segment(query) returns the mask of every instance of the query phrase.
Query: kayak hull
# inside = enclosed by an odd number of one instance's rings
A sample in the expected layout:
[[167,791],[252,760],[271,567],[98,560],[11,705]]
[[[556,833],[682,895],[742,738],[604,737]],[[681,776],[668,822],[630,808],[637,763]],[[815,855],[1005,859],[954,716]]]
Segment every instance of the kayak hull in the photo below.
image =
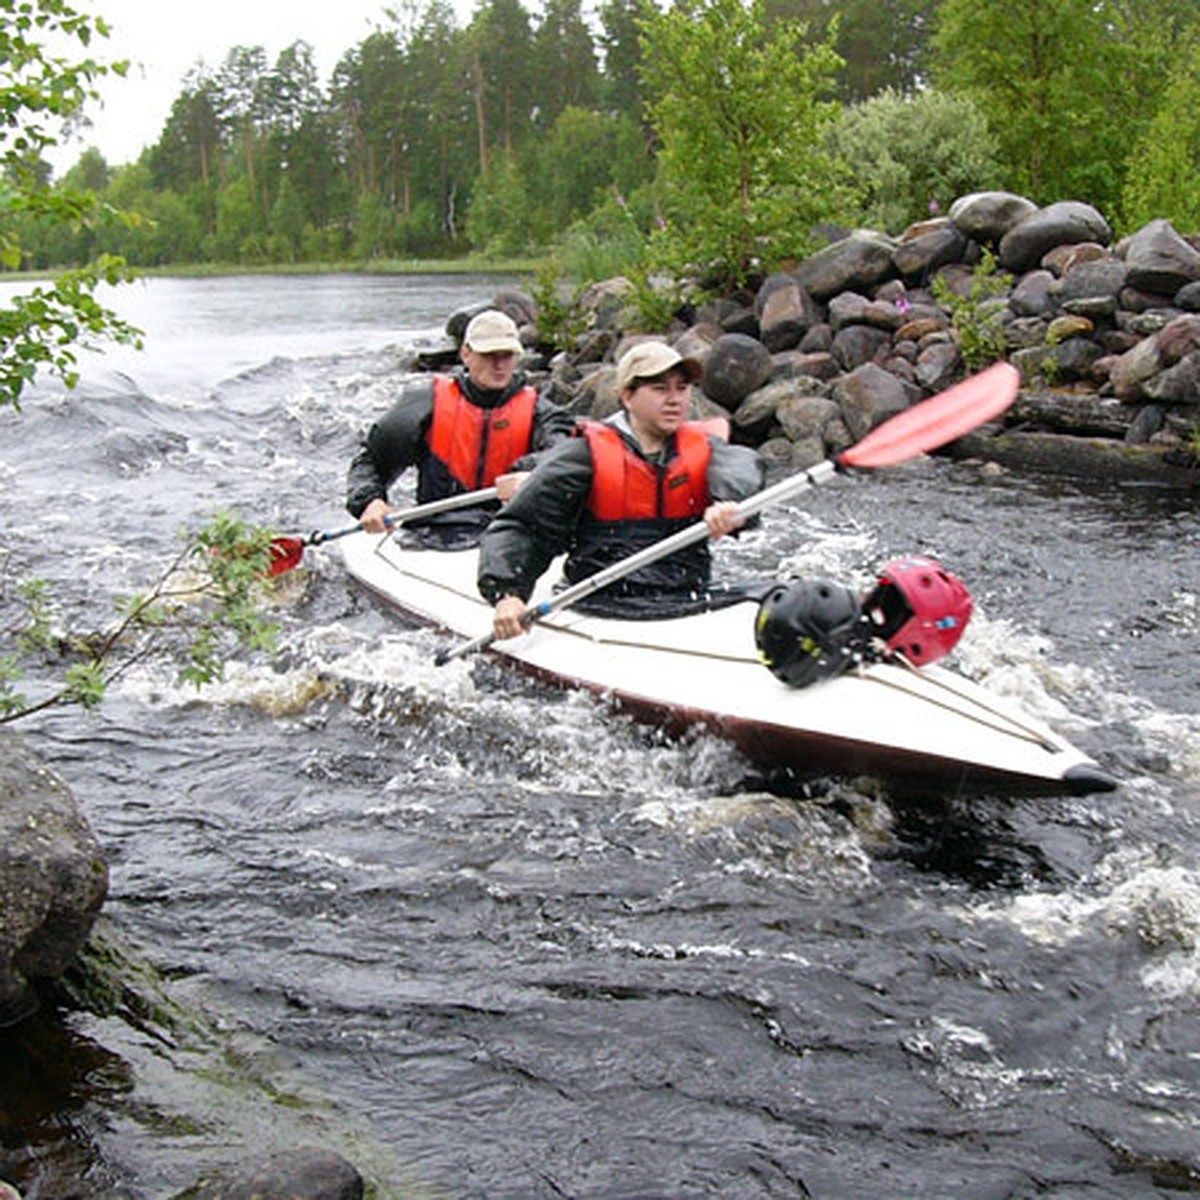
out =
[[[698,725],[735,744],[750,761],[770,770],[785,769],[802,775],[875,776],[887,784],[964,794],[1081,794],[1112,790],[1117,783],[1090,758],[1019,708],[938,664],[916,669],[904,663],[874,663],[800,689],[777,680],[759,661],[752,631],[757,605],[743,602],[714,612],[661,620],[622,621],[590,616],[569,608],[542,618],[522,637],[491,645],[489,655],[549,682],[594,693],[613,706],[676,736]],[[464,639],[478,638],[491,628],[491,610],[475,590],[476,552],[407,549],[394,538],[361,535],[346,538],[342,553],[349,574],[401,613]],[[550,571],[534,601],[549,595]]]

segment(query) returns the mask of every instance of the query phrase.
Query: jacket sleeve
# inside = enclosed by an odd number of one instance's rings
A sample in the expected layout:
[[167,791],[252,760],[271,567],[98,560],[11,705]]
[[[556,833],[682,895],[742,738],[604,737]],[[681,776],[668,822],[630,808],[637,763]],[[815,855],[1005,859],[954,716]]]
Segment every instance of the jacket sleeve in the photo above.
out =
[[358,517],[373,499],[387,499],[388,489],[403,471],[418,461],[432,417],[433,401],[432,381],[422,380],[408,386],[382,419],[372,425],[359,452],[352,461],[348,470],[346,507],[353,516]]
[[505,595],[517,595],[526,601],[555,556],[569,549],[592,482],[591,456],[585,439],[573,438],[550,449],[511,501],[500,510],[485,532],[480,543],[478,586],[481,595],[492,604]]
[[767,464],[757,451],[749,447],[729,444],[719,439],[712,439],[712,451],[708,471],[709,493],[714,501],[740,501],[761,490],[765,485],[767,477]]
[[536,405],[531,436],[530,451],[514,462],[512,471],[531,471],[550,449],[573,436],[577,426],[575,417],[568,409],[539,395]]

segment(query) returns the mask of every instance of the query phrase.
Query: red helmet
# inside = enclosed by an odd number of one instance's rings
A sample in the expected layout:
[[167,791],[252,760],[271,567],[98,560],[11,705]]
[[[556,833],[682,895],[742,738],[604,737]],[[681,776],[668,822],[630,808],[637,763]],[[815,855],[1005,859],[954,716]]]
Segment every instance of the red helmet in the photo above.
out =
[[969,592],[962,582],[933,559],[921,556],[911,556],[888,563],[881,572],[875,587],[864,600],[863,610],[890,651],[901,654],[914,665],[922,666],[941,658],[954,647],[970,619],[973,603]]

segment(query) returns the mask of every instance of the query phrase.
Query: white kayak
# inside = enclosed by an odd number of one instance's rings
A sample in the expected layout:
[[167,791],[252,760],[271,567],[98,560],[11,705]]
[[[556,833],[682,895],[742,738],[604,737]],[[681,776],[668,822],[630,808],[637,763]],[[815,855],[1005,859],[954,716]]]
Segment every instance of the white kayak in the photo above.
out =
[[[918,669],[901,662],[869,663],[837,677],[794,689],[779,680],[760,662],[754,638],[755,602],[744,602],[716,611],[662,620],[626,621],[595,617],[570,607],[543,617],[522,637],[492,644],[486,652],[558,685],[588,690],[621,709],[676,734],[698,724],[733,742],[749,759],[767,768],[789,767],[805,775],[867,776],[951,793],[1078,794],[1113,790],[1117,783],[1099,765],[1040,722],[958,674],[935,664]],[[487,635],[493,613],[475,589],[477,552],[408,549],[392,536],[357,534],[344,539],[344,561],[351,576],[405,615],[468,640]],[[549,596],[557,571],[546,573],[533,602]]]

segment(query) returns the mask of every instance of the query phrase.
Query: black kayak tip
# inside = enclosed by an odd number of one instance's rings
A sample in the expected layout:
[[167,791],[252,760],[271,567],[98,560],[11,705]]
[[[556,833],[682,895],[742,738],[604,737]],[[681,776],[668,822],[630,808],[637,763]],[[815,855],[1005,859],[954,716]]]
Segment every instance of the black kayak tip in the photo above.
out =
[[1096,793],[1114,792],[1119,786],[1118,780],[1094,763],[1083,763],[1072,767],[1065,771],[1062,778],[1071,795],[1086,795]]

